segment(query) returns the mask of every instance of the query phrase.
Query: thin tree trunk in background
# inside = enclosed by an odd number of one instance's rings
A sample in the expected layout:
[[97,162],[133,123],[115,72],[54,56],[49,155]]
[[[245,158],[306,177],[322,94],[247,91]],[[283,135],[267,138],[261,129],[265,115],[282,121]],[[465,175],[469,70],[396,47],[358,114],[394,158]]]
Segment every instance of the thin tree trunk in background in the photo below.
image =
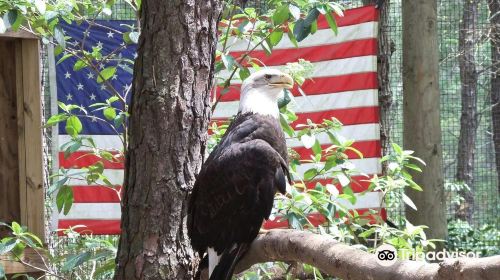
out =
[[447,224],[445,216],[445,210],[442,149],[440,115],[440,104],[438,56],[437,15],[437,0],[422,0],[418,1],[402,1],[403,37],[403,88],[404,148],[415,151],[415,156],[419,157],[427,163],[422,173],[413,173],[415,182],[424,188],[422,193],[411,189],[407,190],[407,194],[417,206],[418,212],[409,207],[406,208],[406,217],[413,225],[426,225],[430,227],[426,230],[428,238],[446,239],[447,231]]
[[500,0],[488,0],[490,12],[490,20],[491,28],[490,33],[491,55],[491,62],[492,66],[491,73],[491,78],[490,93],[492,108],[492,114],[493,136],[496,161],[496,168],[498,179],[497,186],[500,193]]
[[[383,154],[388,154],[390,150],[391,111],[392,103],[392,93],[389,80],[390,66],[390,60],[393,52],[393,48],[394,43],[389,40],[389,22],[390,1],[370,0],[363,0],[364,5],[384,3],[378,6],[379,12],[380,12],[378,32],[378,57],[377,61],[379,93],[378,94],[380,114],[380,140]],[[385,163],[384,165],[384,173],[385,171]]]
[[479,0],[469,0],[464,2],[462,19],[459,32],[459,62],[461,82],[461,107],[460,132],[457,155],[457,168],[455,177],[457,181],[466,183],[469,187],[470,191],[464,189],[458,193],[465,199],[456,209],[456,217],[471,223],[474,210],[474,161],[476,140],[478,123],[477,100],[477,88],[478,76],[475,53],[475,49],[478,39],[478,33],[476,29],[478,18],[478,6]]
[[122,212],[122,232],[117,257],[116,279],[192,279],[198,261],[191,248],[186,229],[185,219],[187,207],[187,198],[203,160],[210,111],[209,92],[213,85],[213,64],[217,39],[217,25],[221,8],[220,0],[143,0],[141,11],[141,35],[138,45],[138,57],[135,63],[133,98],[130,110],[130,140],[127,153]]

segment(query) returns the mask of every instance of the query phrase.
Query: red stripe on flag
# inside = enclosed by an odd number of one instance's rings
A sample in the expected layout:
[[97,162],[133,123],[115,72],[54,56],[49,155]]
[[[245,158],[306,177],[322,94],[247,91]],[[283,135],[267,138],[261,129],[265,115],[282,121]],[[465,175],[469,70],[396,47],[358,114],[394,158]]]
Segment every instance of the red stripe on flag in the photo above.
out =
[[[344,16],[339,16],[335,14],[335,19],[338,27],[353,25],[367,22],[378,21],[378,9],[371,5],[367,6],[351,9],[344,11]],[[330,28],[326,19],[324,15],[320,15],[318,19],[318,29],[323,29]]]
[[[73,227],[79,225],[84,225],[87,227],[78,227],[75,231],[83,234],[106,235],[117,235],[121,233],[120,220],[68,220],[60,219],[58,223],[58,229],[68,229],[69,227]],[[59,237],[64,235],[62,231],[58,231]]]
[[[362,141],[353,143],[352,147],[358,150],[363,154],[363,158],[376,158],[381,157],[381,150],[380,141],[375,140],[373,141]],[[311,159],[311,156],[315,153],[313,153],[312,149],[308,149],[304,147],[297,147],[293,149],[300,155],[301,159]],[[349,159],[358,159],[360,158],[358,154],[348,149],[345,153],[346,153]],[[321,146],[324,150],[332,145],[325,144]]]
[[[373,38],[371,39],[367,39],[351,41],[342,43],[318,46],[286,49],[274,49],[272,56],[268,56],[264,51],[254,51],[249,55],[256,60],[253,61],[259,65],[274,66],[284,65],[287,63],[297,61],[301,58],[311,62],[315,62],[339,59],[372,55],[377,55],[377,40]],[[240,52],[231,52],[231,55],[239,60],[238,58],[246,54],[245,50]]]
[[[326,77],[317,77],[311,80],[306,80],[301,87],[304,92],[308,95],[313,95],[330,93],[361,90],[374,89],[378,89],[378,78],[376,72],[367,72],[363,73],[360,73]],[[229,101],[238,101],[240,93],[240,85],[235,85],[221,98],[220,102]],[[296,86],[292,91],[294,96],[301,96],[301,95]],[[217,87],[217,96],[220,96],[221,89]]]
[[118,192],[121,192],[121,186],[117,187],[117,189],[113,189],[108,187],[100,186],[73,186],[72,189],[73,189],[74,203],[120,203],[120,198]]
[[[264,222],[263,228],[266,229],[288,228],[288,220],[280,220],[280,218],[276,218],[274,221],[269,220]],[[323,215],[317,213],[308,215],[309,220],[314,227],[324,224],[326,220]],[[369,209],[357,209],[358,215],[367,215],[366,218],[369,219],[370,223],[376,223],[377,221],[375,217],[369,213]],[[385,220],[387,219],[387,216],[385,208],[379,209],[379,213],[382,219]],[[334,217],[338,217],[337,213]],[[352,213],[354,211],[349,211]]]
[[298,113],[297,115],[298,119],[291,124],[294,129],[299,124],[306,124],[308,119],[315,123],[322,123],[326,119],[330,119],[335,118],[339,120],[343,125],[351,125],[360,124],[375,123],[379,123],[379,111],[378,107],[361,107],[357,108],[352,108],[331,110],[315,112],[305,113]]
[[[123,161],[109,161],[101,158],[87,151],[77,151],[71,154],[66,159],[63,152],[59,152],[59,163],[60,167],[68,169],[77,169],[87,167],[100,161],[104,164],[104,169],[123,169],[124,165]],[[117,152],[110,152],[112,154],[117,156]]]

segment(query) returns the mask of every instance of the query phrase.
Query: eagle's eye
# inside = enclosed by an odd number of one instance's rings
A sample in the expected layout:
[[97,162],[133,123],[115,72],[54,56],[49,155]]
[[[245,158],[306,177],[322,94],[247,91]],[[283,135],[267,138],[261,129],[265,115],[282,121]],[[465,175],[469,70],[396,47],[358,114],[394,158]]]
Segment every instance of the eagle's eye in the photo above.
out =
[[264,78],[268,80],[270,80],[272,76],[273,75],[267,74],[263,76],[265,77]]

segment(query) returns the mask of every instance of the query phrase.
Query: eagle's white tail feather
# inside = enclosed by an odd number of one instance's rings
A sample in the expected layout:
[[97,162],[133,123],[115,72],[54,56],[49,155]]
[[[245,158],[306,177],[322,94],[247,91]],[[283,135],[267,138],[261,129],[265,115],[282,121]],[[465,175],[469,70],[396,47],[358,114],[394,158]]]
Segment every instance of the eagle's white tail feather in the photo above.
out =
[[213,271],[219,262],[221,257],[221,255],[218,255],[216,251],[213,248],[209,247],[207,251],[208,251],[208,255],[209,273],[209,277],[210,277]]

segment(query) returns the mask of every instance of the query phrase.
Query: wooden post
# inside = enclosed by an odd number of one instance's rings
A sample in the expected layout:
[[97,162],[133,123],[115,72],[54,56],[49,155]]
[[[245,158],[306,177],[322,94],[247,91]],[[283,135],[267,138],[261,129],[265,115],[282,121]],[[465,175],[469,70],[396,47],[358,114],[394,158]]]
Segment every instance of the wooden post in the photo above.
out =
[[[25,32],[7,32],[0,35],[0,181],[0,220],[8,223],[15,221],[27,227],[28,231],[32,232],[44,240],[44,206],[42,136],[41,92],[39,44],[38,38],[31,36]],[[32,272],[37,270],[8,260],[8,256],[0,256],[0,262],[5,268],[7,274],[16,273]],[[39,266],[41,260],[35,252],[27,250],[24,260]],[[0,235],[6,235],[6,231],[1,231]]]
[[403,36],[403,74],[404,148],[415,151],[415,155],[423,159],[427,165],[422,173],[413,174],[416,182],[423,188],[423,193],[411,190],[407,193],[418,208],[417,212],[407,206],[406,211],[406,218],[415,225],[426,225],[430,227],[426,232],[428,238],[435,238],[444,239],[447,234],[447,224],[445,216],[444,184],[442,162],[441,128],[440,123],[440,97],[438,81],[438,56],[437,27],[437,0],[406,0],[402,2]]

